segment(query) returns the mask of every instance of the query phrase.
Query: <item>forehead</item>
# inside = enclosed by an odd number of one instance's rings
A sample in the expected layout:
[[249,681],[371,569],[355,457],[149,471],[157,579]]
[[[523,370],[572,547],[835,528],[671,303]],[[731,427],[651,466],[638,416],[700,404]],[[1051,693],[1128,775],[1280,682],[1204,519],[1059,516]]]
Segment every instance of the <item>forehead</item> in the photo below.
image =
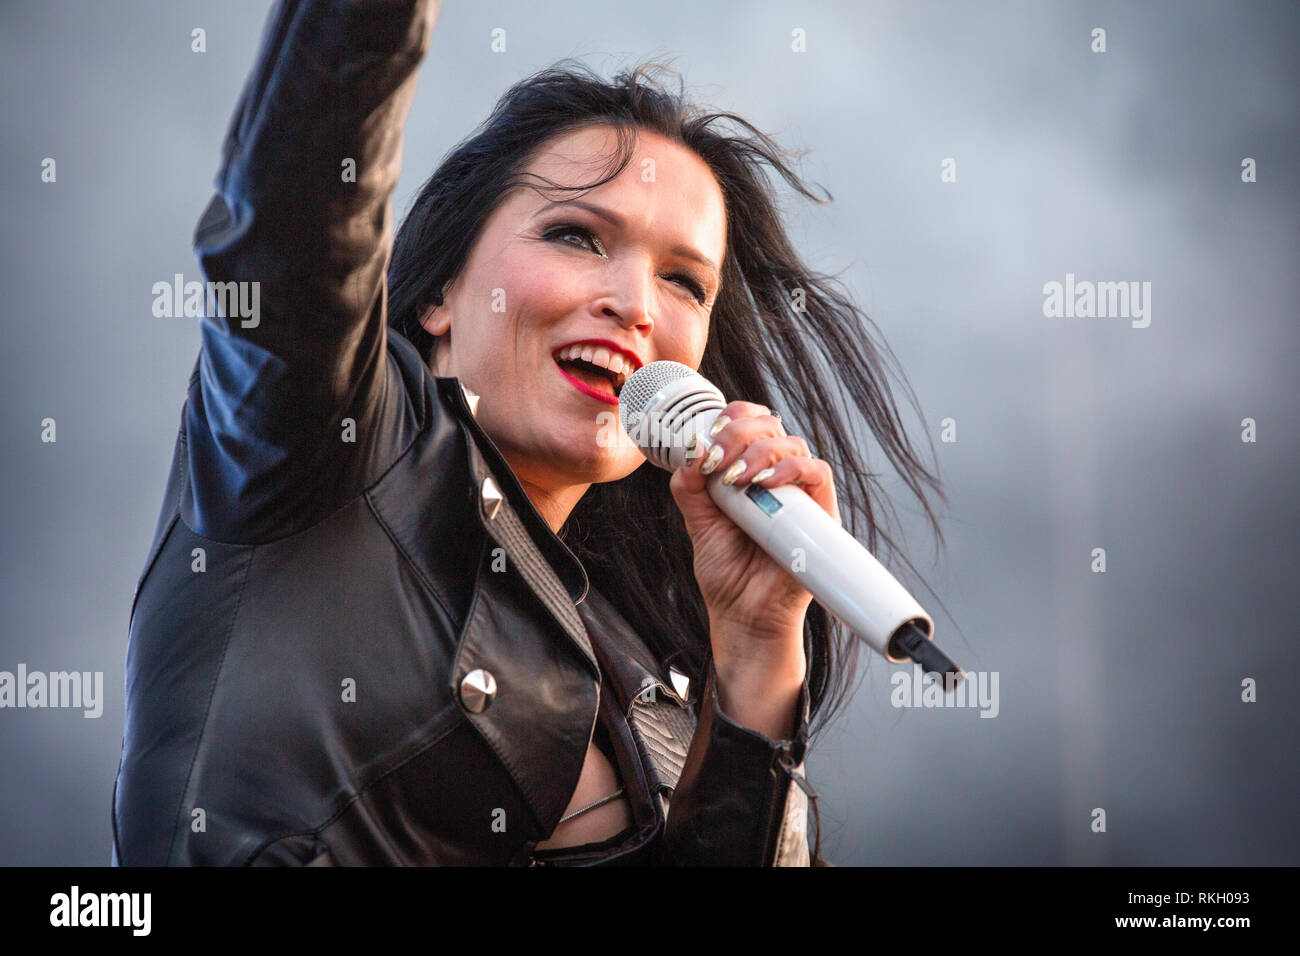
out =
[[[725,201],[716,179],[707,164],[688,148],[652,131],[637,129],[632,159],[616,178],[584,193],[546,190],[542,194],[528,189],[529,208],[540,208],[553,201],[578,197],[611,208],[637,226],[667,231],[672,239],[686,242],[721,264],[726,235]],[[617,134],[612,127],[595,125],[564,133],[541,146],[527,169],[561,185],[585,185],[606,175],[617,150]]]

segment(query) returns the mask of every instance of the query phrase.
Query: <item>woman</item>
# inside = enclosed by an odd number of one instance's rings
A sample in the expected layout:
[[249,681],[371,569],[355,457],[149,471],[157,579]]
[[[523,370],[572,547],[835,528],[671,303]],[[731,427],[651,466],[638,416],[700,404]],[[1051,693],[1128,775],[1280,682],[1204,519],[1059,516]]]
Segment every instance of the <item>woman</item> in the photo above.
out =
[[[196,229],[195,250],[210,282],[258,282],[260,313],[254,320],[206,317],[162,514],[133,608],[123,758],[114,795],[115,863],[809,864],[805,773],[810,717],[851,680],[852,651],[793,576],[755,547],[710,501],[706,476],[720,470],[727,482],[797,483],[838,518],[833,469],[771,412],[770,381],[822,451],[850,468],[853,505],[872,519],[863,470],[827,401],[819,357],[833,369],[915,491],[929,477],[901,434],[877,356],[852,306],[798,264],[756,165],[763,158],[803,191],[766,138],[725,138],[635,72],[608,85],[579,70],[549,70],[518,85],[427,182],[395,239],[389,240],[389,200],[400,168],[401,132],[437,8],[419,0],[343,5],[307,1],[277,5],[229,133],[215,196]],[[622,383],[634,368],[664,358],[696,367],[731,397],[710,452],[670,474],[650,468],[630,443],[601,440]]]

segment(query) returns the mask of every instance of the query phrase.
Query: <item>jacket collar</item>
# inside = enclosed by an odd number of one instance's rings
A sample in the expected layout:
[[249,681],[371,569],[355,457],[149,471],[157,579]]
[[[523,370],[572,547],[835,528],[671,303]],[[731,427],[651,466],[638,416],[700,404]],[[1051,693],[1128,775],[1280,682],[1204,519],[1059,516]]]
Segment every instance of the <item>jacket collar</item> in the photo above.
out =
[[455,410],[459,419],[473,438],[490,471],[484,471],[471,454],[471,464],[476,492],[484,478],[490,475],[507,498],[516,514],[563,584],[574,604],[582,604],[589,590],[589,582],[585,569],[577,557],[554,533],[527,496],[514,473],[493,441],[478,423],[466,400],[463,384],[457,377],[436,377],[439,391]]
[[[461,384],[457,378],[436,378],[441,397],[450,404],[463,430],[471,480],[472,507],[487,535],[498,544],[539,602],[551,613],[586,660],[594,676],[599,676],[599,665],[577,606],[589,591],[586,573],[578,559],[553,533],[531,503],[502,455],[474,418]],[[491,502],[486,492],[494,485]]]

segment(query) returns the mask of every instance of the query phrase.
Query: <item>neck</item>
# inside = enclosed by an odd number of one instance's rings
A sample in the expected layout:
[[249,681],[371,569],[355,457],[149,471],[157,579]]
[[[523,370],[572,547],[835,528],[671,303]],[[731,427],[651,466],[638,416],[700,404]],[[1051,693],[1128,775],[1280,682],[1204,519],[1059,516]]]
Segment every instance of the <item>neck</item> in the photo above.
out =
[[553,532],[557,535],[578,502],[589,488],[590,484],[565,485],[558,487],[542,484],[516,470],[516,477],[535,508]]

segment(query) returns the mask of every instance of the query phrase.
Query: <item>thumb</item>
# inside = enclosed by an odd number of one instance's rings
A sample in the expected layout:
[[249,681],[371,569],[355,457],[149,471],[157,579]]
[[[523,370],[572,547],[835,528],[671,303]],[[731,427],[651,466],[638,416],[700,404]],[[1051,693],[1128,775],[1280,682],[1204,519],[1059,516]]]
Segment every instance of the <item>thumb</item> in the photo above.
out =
[[697,529],[724,516],[708,493],[707,484],[709,477],[701,473],[700,464],[704,456],[698,455],[687,460],[672,473],[669,487],[675,501],[684,518],[688,532],[694,534]]

